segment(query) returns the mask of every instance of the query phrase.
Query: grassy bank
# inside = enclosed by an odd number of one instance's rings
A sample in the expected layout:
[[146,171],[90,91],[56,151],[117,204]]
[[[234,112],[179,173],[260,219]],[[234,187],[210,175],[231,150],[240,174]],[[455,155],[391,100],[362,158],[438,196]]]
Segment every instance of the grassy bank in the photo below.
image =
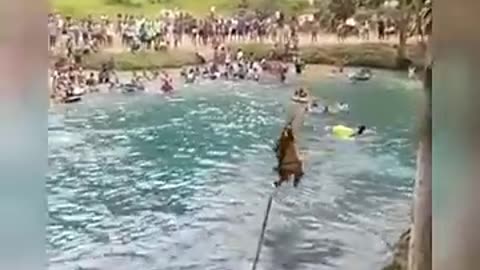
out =
[[113,58],[115,62],[116,69],[123,71],[148,69],[171,68],[179,68],[186,65],[194,65],[201,64],[203,59],[192,52],[180,50],[171,50],[167,52],[140,52],[133,54],[129,52],[117,53],[109,53],[105,52],[89,55],[83,58],[84,67],[87,69],[97,70],[101,68],[102,64]]
[[[399,69],[397,62],[397,52],[395,47],[389,44],[372,43],[368,44],[345,44],[302,47],[300,51],[302,58],[309,64],[319,64],[332,65],[339,59],[347,59],[347,66],[361,66],[374,68],[393,69]],[[203,59],[191,51],[177,50],[171,50],[167,52],[141,52],[134,54],[128,52],[118,53],[111,53],[103,52],[91,55],[84,58],[84,64],[87,69],[99,69],[103,63],[114,57],[117,69],[124,70],[156,69],[161,68],[178,68],[187,65],[192,65],[201,64]],[[249,44],[233,47],[235,49],[240,46],[247,54],[253,53],[256,59],[260,59],[268,56],[271,49],[271,45],[259,44]],[[420,49],[416,46],[411,45],[408,49],[408,55],[411,61],[419,67],[423,62],[423,57]]]
[[[178,8],[182,10],[186,10],[195,15],[207,15],[211,6],[215,6],[218,13],[225,14],[231,14],[238,10],[241,0],[148,0],[49,0],[52,10],[76,17],[82,17],[91,14],[95,15],[106,14],[111,16],[115,16],[119,13],[138,14],[149,16],[155,16],[159,14],[160,10]],[[273,9],[282,9],[289,13],[306,11],[309,7],[307,1],[289,0],[248,0],[247,2],[253,11],[257,8],[264,9],[268,8]]]
[[[397,51],[396,46],[385,43],[365,43],[361,44],[340,44],[317,46],[305,46],[300,48],[300,55],[307,64],[318,64],[333,65],[339,60],[346,59],[348,66],[361,66],[374,68],[393,69],[397,69],[402,68],[398,65],[397,58]],[[262,44],[249,44],[240,46],[247,54],[252,53],[259,59],[267,57],[271,50],[271,46],[266,46]],[[423,54],[418,46],[414,45],[410,45],[407,49],[407,58],[415,65],[420,67],[423,63]]]
[[105,14],[114,17],[117,13],[128,14],[139,14],[149,16],[157,16],[162,9],[172,9],[176,7],[183,10],[187,10],[195,14],[204,14],[208,13],[211,6],[216,6],[218,10],[223,11],[233,10],[236,4],[235,1],[223,0],[205,0],[201,1],[195,0],[166,0],[160,1],[138,0],[119,1],[111,0],[50,0],[52,9],[66,15],[70,15],[76,17],[81,17],[89,14],[96,15]]

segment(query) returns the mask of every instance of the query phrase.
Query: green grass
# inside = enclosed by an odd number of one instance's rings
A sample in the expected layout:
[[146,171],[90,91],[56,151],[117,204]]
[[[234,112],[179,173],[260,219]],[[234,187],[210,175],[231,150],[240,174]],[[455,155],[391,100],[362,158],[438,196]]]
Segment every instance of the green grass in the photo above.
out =
[[[112,4],[112,0],[49,0],[53,11],[61,12],[63,14],[75,17],[82,17],[90,14],[95,15],[106,14],[112,17],[119,13],[138,14],[149,16],[155,16],[159,14],[160,10],[164,9],[172,9],[176,7],[182,10],[186,10],[194,15],[200,16],[204,16],[209,13],[211,6],[215,6],[218,13],[223,14],[231,14],[238,10],[238,7],[241,2],[240,0],[163,0],[163,2],[158,4],[152,4],[147,0],[130,0],[130,4]],[[302,12],[309,9],[307,0],[247,0],[250,5],[250,9],[258,8],[263,9],[268,8],[275,9],[279,8],[289,13]]]
[[131,0],[132,5],[118,4],[110,4],[108,0],[50,0],[51,5],[53,10],[66,15],[70,15],[76,17],[82,17],[90,14],[95,15],[106,14],[112,17],[119,13],[138,14],[149,16],[155,16],[159,14],[162,9],[172,9],[176,7],[182,10],[186,10],[195,15],[207,15],[211,6],[216,6],[217,11],[223,13],[235,10],[239,1],[235,0],[166,0],[162,3],[158,4],[152,4],[147,0]]
[[193,52],[178,50],[171,50],[167,52],[156,52],[150,51],[140,52],[133,54],[129,52],[117,53],[111,53],[103,52],[90,55],[84,58],[84,68],[88,69],[97,70],[101,68],[102,64],[106,62],[113,57],[116,69],[123,71],[134,70],[169,68],[179,68],[186,65],[194,65],[199,64],[203,61]]
[[[392,45],[380,43],[367,43],[365,44],[346,44],[300,47],[300,54],[307,64],[325,64],[330,65],[334,64],[339,60],[346,59],[348,66],[362,66],[375,68],[392,69],[402,69],[398,65],[396,48]],[[179,68],[183,66],[200,64],[203,61],[194,52],[182,50],[171,50],[167,52],[156,52],[150,51],[140,52],[133,54],[129,52],[115,53],[102,52],[90,55],[84,58],[84,68],[98,70],[103,63],[114,57],[117,70],[133,70],[167,68]],[[232,48],[235,49],[241,47],[247,55],[252,53],[256,59],[267,57],[271,49],[271,45],[259,44],[245,44],[247,45],[236,46]],[[413,63],[422,63],[423,56],[418,54],[413,47],[409,47],[409,56]]]
[[[333,65],[339,60],[346,59],[348,66],[363,66],[375,68],[394,69],[399,69],[397,58],[397,51],[394,45],[382,43],[364,43],[362,44],[341,44],[318,46],[305,46],[300,48],[300,55],[307,64],[322,64]],[[252,52],[257,59],[266,58],[271,50],[271,46],[260,44],[248,44],[235,47],[234,50],[239,47],[243,49],[247,55]],[[415,46],[410,46],[408,49],[408,57],[415,65],[420,66],[423,64],[423,57]]]

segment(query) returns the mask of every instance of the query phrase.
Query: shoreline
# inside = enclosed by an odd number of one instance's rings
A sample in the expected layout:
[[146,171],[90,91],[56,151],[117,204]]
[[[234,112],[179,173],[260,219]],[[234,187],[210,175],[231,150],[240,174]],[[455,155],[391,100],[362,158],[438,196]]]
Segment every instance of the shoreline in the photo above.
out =
[[[387,43],[361,43],[357,44],[347,43],[341,43],[337,44],[330,44],[301,46],[299,49],[299,55],[304,60],[307,65],[320,65],[333,66],[339,61],[346,59],[345,67],[365,67],[389,70],[406,70],[407,66],[398,59],[396,45]],[[133,53],[127,51],[113,52],[108,50],[88,55],[83,56],[82,64],[85,70],[100,70],[102,64],[114,58],[115,65],[115,69],[119,71],[135,71],[161,69],[175,69],[187,66],[200,65],[211,60],[212,56],[200,53],[201,50],[206,48],[196,48],[191,50],[181,49],[171,49],[164,52],[148,51],[144,51]],[[269,44],[251,43],[250,44],[228,45],[233,50],[242,49],[246,55],[252,54],[255,59],[259,60],[263,58],[267,58],[272,51],[272,46]],[[407,63],[418,68],[423,66],[424,60],[424,55],[419,44],[408,44],[406,48],[407,55],[406,59]],[[62,57],[57,56],[51,56],[49,61],[54,62]]]

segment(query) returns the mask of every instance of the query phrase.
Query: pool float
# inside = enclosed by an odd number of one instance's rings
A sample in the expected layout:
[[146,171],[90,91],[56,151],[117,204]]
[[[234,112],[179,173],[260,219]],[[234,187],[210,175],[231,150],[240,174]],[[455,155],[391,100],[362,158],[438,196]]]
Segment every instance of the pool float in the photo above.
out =
[[346,112],[350,111],[349,110],[349,105],[345,103],[337,103],[336,105],[339,111]]
[[85,94],[86,93],[86,89],[81,87],[75,87],[72,92],[73,95],[76,96],[80,96]]
[[310,102],[310,97],[308,93],[302,89],[301,90],[297,90],[291,98],[292,101],[296,103],[307,104]]
[[361,69],[360,71],[351,73],[347,75],[350,80],[355,81],[367,81],[371,79],[372,75],[371,71],[367,69]]
[[353,129],[343,125],[337,125],[332,128],[332,134],[336,137],[340,139],[349,140],[349,139],[352,140],[353,138],[352,136],[357,132]]
[[72,96],[68,97],[64,99],[64,103],[75,103],[80,101],[83,99],[79,96]]
[[144,91],[145,89],[146,88],[142,85],[130,83],[125,84],[121,85],[122,92],[125,93],[131,93],[140,91]]
[[315,106],[317,107],[313,107],[309,108],[309,112],[313,114],[324,114],[325,112],[325,107],[319,106]]

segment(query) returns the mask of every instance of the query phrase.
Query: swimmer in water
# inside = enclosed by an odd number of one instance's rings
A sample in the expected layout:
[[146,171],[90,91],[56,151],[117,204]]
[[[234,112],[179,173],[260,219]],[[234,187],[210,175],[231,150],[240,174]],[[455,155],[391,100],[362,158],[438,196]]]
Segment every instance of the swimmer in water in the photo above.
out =
[[134,85],[136,85],[140,83],[140,77],[138,76],[136,71],[133,71],[132,74],[131,84]]
[[350,139],[355,138],[365,133],[366,127],[365,125],[360,125],[356,130],[352,128],[341,125],[337,125],[332,128],[332,132],[335,137],[342,139]]

